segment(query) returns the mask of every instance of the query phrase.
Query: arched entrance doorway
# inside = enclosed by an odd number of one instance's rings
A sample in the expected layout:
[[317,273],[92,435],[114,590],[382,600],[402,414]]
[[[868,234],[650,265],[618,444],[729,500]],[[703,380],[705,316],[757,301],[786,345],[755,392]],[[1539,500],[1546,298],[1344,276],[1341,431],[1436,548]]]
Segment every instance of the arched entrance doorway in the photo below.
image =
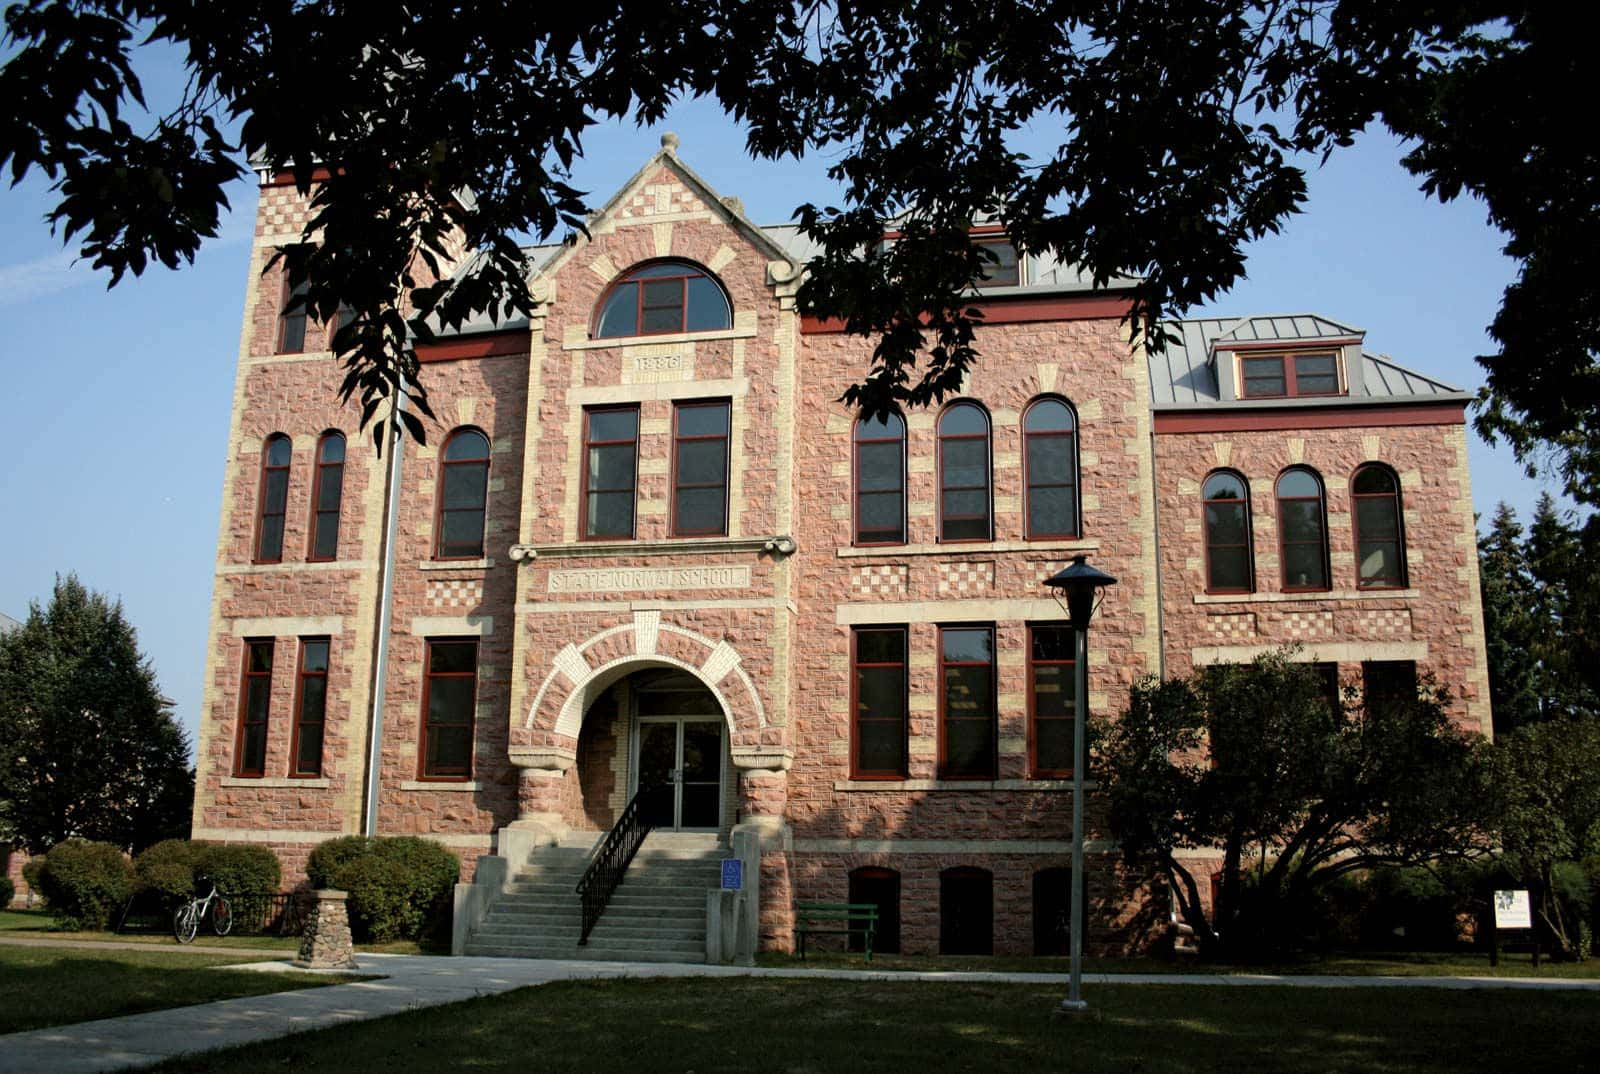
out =
[[724,826],[726,774],[728,770],[727,724],[713,695],[695,676],[675,670],[637,672],[627,680],[632,703],[632,736],[631,791],[646,793],[640,804],[649,822],[658,830],[716,832]]

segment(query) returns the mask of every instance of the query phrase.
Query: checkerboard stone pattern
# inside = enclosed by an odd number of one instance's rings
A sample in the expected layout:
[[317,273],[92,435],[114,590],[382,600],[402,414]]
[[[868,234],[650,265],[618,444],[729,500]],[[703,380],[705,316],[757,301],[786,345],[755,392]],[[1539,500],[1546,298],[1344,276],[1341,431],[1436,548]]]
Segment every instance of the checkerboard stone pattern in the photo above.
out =
[[704,211],[704,205],[688,189],[676,182],[647,184],[643,190],[621,207],[618,216],[625,218],[638,218],[677,213]]
[[851,579],[852,594],[858,596],[882,596],[905,597],[909,584],[909,567],[903,564],[858,566]]
[[436,609],[466,606],[476,606],[482,603],[484,596],[483,580],[479,579],[450,579],[430,582],[426,599],[429,606]]
[[939,566],[937,589],[940,596],[960,596],[993,591],[995,578],[995,567],[993,562],[949,562]]
[[1355,632],[1366,637],[1411,639],[1413,635],[1413,622],[1411,609],[1403,608],[1370,609],[1360,612],[1356,618]]
[[1293,611],[1286,614],[1283,621],[1283,632],[1288,639],[1301,641],[1331,638],[1334,634],[1334,613],[1330,611]]
[[1208,633],[1213,640],[1223,644],[1257,639],[1256,616],[1254,612],[1243,612],[1208,616],[1206,623]]

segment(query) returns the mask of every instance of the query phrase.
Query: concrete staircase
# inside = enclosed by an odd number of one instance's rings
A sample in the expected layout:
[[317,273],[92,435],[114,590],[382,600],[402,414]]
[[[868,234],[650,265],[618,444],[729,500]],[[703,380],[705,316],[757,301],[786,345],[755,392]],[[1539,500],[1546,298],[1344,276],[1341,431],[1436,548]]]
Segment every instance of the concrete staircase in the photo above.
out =
[[507,890],[492,901],[482,923],[468,934],[465,954],[480,956],[704,963],[706,955],[706,891],[719,885],[721,860],[728,852],[715,835],[655,832],[648,835],[585,946],[578,946],[582,916],[576,886],[588,865],[590,854],[603,833],[573,832],[560,845],[537,848],[530,853],[527,863],[514,874]]

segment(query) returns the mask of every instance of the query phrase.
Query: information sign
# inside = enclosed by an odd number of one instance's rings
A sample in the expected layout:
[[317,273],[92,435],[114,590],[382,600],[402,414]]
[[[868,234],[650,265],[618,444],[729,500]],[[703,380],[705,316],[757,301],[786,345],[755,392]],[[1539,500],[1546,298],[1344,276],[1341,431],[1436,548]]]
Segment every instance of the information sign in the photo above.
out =
[[1496,890],[1493,896],[1496,928],[1501,929],[1532,929],[1532,920],[1529,893],[1525,890]]
[[726,858],[721,861],[721,890],[740,891],[743,887],[743,861],[738,858]]

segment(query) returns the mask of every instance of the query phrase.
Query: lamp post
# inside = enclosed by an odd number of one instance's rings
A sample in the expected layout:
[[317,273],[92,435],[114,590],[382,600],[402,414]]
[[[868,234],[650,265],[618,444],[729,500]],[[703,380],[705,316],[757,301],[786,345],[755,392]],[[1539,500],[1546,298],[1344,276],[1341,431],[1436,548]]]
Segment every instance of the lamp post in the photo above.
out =
[[1083,882],[1085,735],[1088,702],[1087,643],[1089,624],[1098,590],[1116,583],[1115,578],[1087,564],[1086,554],[1072,556],[1072,563],[1043,583],[1055,591],[1058,601],[1064,596],[1070,624],[1075,630],[1075,662],[1074,740],[1072,778],[1072,847],[1070,893],[1070,975],[1069,996],[1059,1005],[1062,1012],[1079,1012],[1088,1008],[1081,995],[1081,972],[1083,937]]

